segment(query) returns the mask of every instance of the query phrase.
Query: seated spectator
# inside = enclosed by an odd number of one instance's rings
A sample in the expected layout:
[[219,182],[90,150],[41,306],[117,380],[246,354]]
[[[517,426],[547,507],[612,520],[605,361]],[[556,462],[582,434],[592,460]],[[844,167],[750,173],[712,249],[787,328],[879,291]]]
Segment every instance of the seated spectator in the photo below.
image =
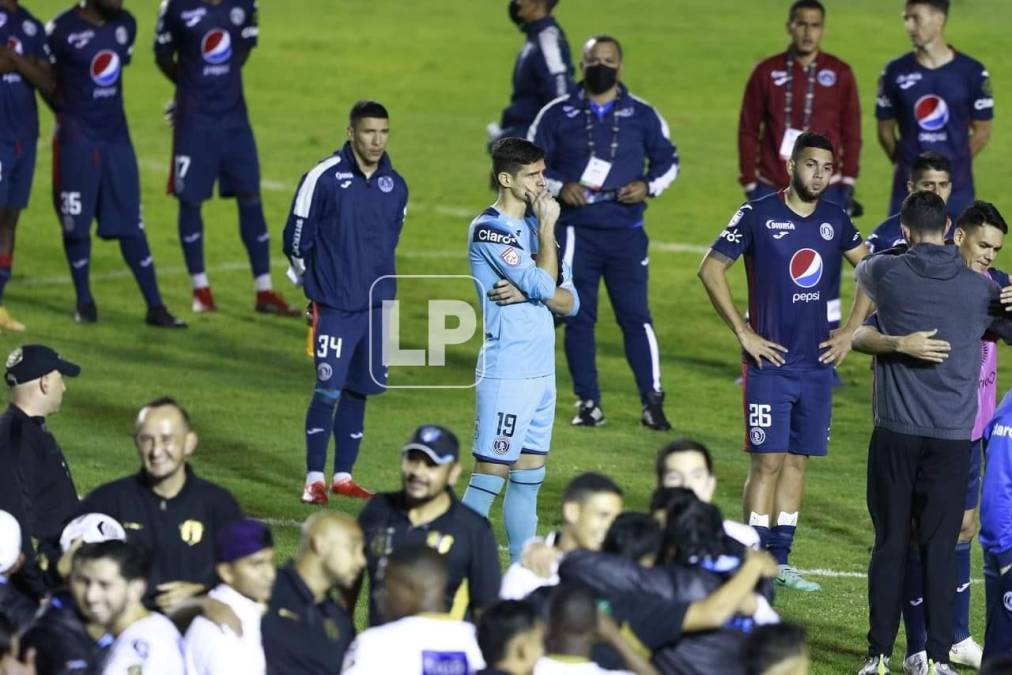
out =
[[367,629],[358,635],[346,654],[344,672],[355,675],[375,675],[381,673],[450,673],[471,675],[485,666],[472,624],[452,619],[447,612],[446,587],[449,577],[449,566],[445,556],[426,546],[400,547],[388,556],[382,593],[378,594],[385,624]]
[[267,613],[262,620],[261,631],[268,672],[274,675],[311,675],[340,672],[346,650],[356,635],[350,612],[334,598],[335,594],[346,594],[354,588],[366,564],[362,532],[353,518],[340,512],[318,510],[303,523],[298,549],[294,559],[279,569]]
[[584,473],[573,478],[564,490],[561,502],[562,530],[548,534],[543,540],[535,539],[527,544],[522,561],[511,564],[504,576],[500,596],[504,599],[523,599],[540,587],[557,585],[559,581],[557,570],[562,556],[574,550],[580,549],[599,551],[611,524],[622,511],[623,503],[623,492],[609,477],[595,473]]
[[135,439],[141,466],[139,473],[98,487],[82,502],[82,512],[105,513],[119,521],[127,531],[129,541],[143,546],[151,554],[151,569],[145,603],[170,613],[195,596],[201,595],[216,584],[214,540],[223,526],[242,517],[240,506],[227,490],[197,476],[188,461],[196,449],[198,438],[191,426],[188,412],[172,398],[160,398],[144,406],[138,414]]
[[[712,455],[707,447],[701,443],[690,439],[678,439],[661,448],[657,456],[655,464],[657,487],[651,508],[652,513],[663,512],[668,493],[664,488],[686,488],[692,490],[700,500],[707,503],[711,502],[717,485],[713,467]],[[758,550],[760,546],[760,540],[758,532],[747,524],[724,519],[724,528],[728,535],[750,548]]]
[[[65,585],[53,590],[45,600],[38,614],[20,640],[21,653],[26,659],[30,652],[34,652],[38,675],[52,675],[78,671],[86,673],[97,673],[114,638],[102,625],[89,619],[76,608],[72,592]],[[75,553],[84,544],[95,544],[110,540],[125,541],[127,536],[119,523],[104,514],[86,514],[76,518],[66,525],[60,537],[61,555],[58,565],[60,579],[68,583]]]
[[18,521],[8,512],[0,510],[0,616],[12,625],[14,632],[20,632],[30,623],[37,609],[37,603],[11,583],[11,577],[17,573],[25,558],[22,548],[22,533]]
[[477,626],[477,640],[487,667],[478,675],[532,675],[535,664],[544,654],[544,632],[542,624],[533,606],[523,601],[503,600],[487,608],[482,614]]
[[229,606],[241,621],[241,634],[227,628],[223,629],[207,618],[198,615],[190,625],[185,636],[185,653],[188,675],[225,675],[231,673],[242,673],[246,675],[263,675],[266,671],[266,663],[261,640],[261,622],[275,581],[276,569],[272,536],[267,526],[258,520],[244,519],[227,524],[218,532],[216,540],[217,573],[222,582],[209,592],[209,596]]
[[136,544],[112,540],[106,542],[82,545],[73,556],[70,585],[76,607],[88,621],[101,627],[115,637],[102,667],[102,675],[133,675],[140,672],[146,675],[178,675],[185,672],[180,635],[174,624],[163,615],[149,611],[143,603],[149,571],[146,552]]
[[805,631],[801,626],[788,623],[759,626],[746,640],[743,651],[746,675],[807,675],[811,664],[806,644]]
[[382,620],[378,607],[377,594],[384,586],[384,567],[388,556],[405,546],[427,545],[445,555],[449,570],[446,603],[451,615],[459,619],[469,610],[476,610],[496,601],[501,583],[501,569],[495,536],[488,521],[457,500],[452,489],[460,474],[458,439],[449,429],[435,425],[424,425],[416,429],[401,451],[401,489],[396,492],[381,493],[372,498],[359,514],[358,521],[365,535],[370,587],[369,625],[378,625]]

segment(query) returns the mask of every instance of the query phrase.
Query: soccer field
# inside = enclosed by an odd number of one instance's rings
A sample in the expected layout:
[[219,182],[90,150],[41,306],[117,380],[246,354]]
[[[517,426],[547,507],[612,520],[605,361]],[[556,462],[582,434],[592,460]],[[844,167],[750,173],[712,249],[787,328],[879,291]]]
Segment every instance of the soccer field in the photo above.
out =
[[[124,77],[129,124],[141,167],[145,222],[167,306],[191,323],[187,331],[161,331],[144,326],[142,300],[114,242],[94,242],[92,272],[100,323],[84,326],[73,323],[74,297],[50,196],[50,113],[44,109],[32,203],[20,221],[14,271],[4,302],[30,332],[0,335],[4,355],[23,341],[48,343],[84,367],[80,377],[69,382],[62,412],[50,420],[82,492],[137,468],[131,437],[135,412],[148,399],[168,393],[189,407],[201,440],[193,463],[199,473],[229,487],[252,515],[271,519],[285,559],[296,541],[295,524],[311,511],[299,502],[304,474],[303,419],[315,372],[304,352],[305,323],[254,314],[252,286],[233,201],[214,201],[204,205],[208,269],[220,311],[213,315],[191,315],[189,286],[176,233],[176,203],[165,194],[171,138],[161,113],[172,89],[155,67],[151,45],[158,2],[125,2],[138,19],[138,43]],[[674,435],[647,431],[639,426],[640,402],[603,292],[597,352],[608,425],[594,430],[569,427],[573,399],[560,343],[557,422],[547,480],[541,494],[540,531],[558,525],[559,491],[576,472],[606,471],[627,490],[627,509],[644,510],[653,484],[653,452],[676,434],[698,437],[714,450],[719,480],[717,502],[729,517],[737,519],[747,462],[743,454],[737,342],[712,311],[694,271],[702,254],[743,199],[737,181],[737,116],[745,79],[756,61],[785,47],[786,0],[564,0],[555,12],[575,52],[591,33],[610,32],[624,43],[626,84],[664,113],[681,156],[682,175],[646,212],[651,246],[651,301]],[[507,102],[513,61],[523,38],[509,23],[502,0],[260,0],[260,44],[245,69],[246,94],[258,143],[276,286],[300,304],[302,295],[285,281],[280,235],[298,176],[343,143],[348,108],[358,98],[379,98],[391,112],[390,156],[412,190],[409,211],[397,258],[400,274],[467,274],[465,230],[471,218],[491,202],[484,129]],[[776,602],[785,615],[807,626],[818,673],[850,672],[864,655],[867,611],[865,572],[873,536],[864,498],[866,447],[871,428],[868,358],[852,353],[841,369],[844,386],[836,390],[830,456],[812,464],[792,561],[823,583],[822,593],[782,592]],[[900,0],[830,1],[824,49],[851,63],[860,87],[865,139],[857,195],[867,212],[856,224],[865,236],[885,217],[891,170],[875,139],[875,82],[885,62],[910,48],[900,22]],[[473,391],[448,389],[394,389],[368,403],[365,438],[355,478],[374,490],[397,487],[399,447],[421,421],[448,425],[468,445],[473,427]],[[990,67],[999,108],[992,142],[976,162],[977,195],[1012,211],[1005,183],[1012,170],[1002,108],[1012,62],[1006,48],[1012,5],[1004,0],[956,0],[950,17],[948,39]],[[422,346],[422,308],[433,286],[406,280],[400,286],[404,346]],[[470,379],[477,345],[474,340],[449,352],[446,368],[431,376],[443,383]],[[64,9],[70,0],[24,0],[23,5],[44,22]],[[983,638],[983,584],[974,585],[973,634]],[[745,297],[743,266],[736,265],[731,276],[740,307]],[[470,289],[448,281],[444,286],[473,304]],[[421,382],[408,375],[392,371],[392,385]],[[330,507],[357,512],[360,502],[332,501]],[[980,579],[979,546],[974,545],[974,578]],[[1000,382],[1012,382],[1006,358]],[[843,285],[849,299],[852,276]]]

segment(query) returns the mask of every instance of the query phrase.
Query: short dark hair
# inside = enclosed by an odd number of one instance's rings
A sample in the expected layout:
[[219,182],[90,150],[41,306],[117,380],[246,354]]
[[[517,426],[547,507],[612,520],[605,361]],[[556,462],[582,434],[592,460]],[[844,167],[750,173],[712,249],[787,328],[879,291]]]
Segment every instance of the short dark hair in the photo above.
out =
[[1008,225],[994,204],[984,201],[976,200],[959,215],[956,222],[956,226],[965,232],[969,232],[986,224],[996,227],[1004,234],[1008,234]]
[[703,456],[709,474],[713,476],[713,463],[712,456],[708,448],[702,443],[689,438],[682,438],[671,442],[660,449],[657,455],[655,465],[656,474],[658,483],[660,483],[663,477],[665,460],[671,455],[686,452],[696,452]]
[[911,182],[916,182],[922,174],[928,171],[936,171],[948,173],[951,179],[952,169],[952,165],[950,160],[945,156],[935,152],[928,151],[919,154],[915,159],[911,166],[909,174],[909,178]]
[[823,135],[815,132],[807,131],[800,134],[796,140],[791,155],[791,159],[796,161],[804,149],[809,148],[817,148],[826,150],[835,155],[835,149],[830,139]]
[[144,547],[137,544],[118,540],[108,540],[103,542],[83,544],[74,554],[72,562],[75,567],[86,562],[107,559],[116,563],[120,574],[126,581],[147,580],[150,568],[150,559],[147,551]]
[[555,587],[550,596],[547,613],[547,641],[549,645],[560,638],[586,635],[594,633],[597,629],[597,614],[596,597],[589,588],[574,584],[562,583]]
[[803,655],[807,638],[803,627],[792,623],[784,622],[759,626],[749,635],[742,648],[742,652],[746,675],[759,675],[788,659]]
[[492,182],[494,186],[499,187],[498,175],[504,172],[514,176],[521,168],[544,159],[544,152],[540,147],[525,139],[516,137],[506,137],[498,140],[491,146],[492,164]]
[[618,53],[620,61],[623,59],[623,49],[621,44],[618,39],[611,35],[607,34],[597,34],[590,37],[587,42],[593,41],[595,44],[602,43],[609,43],[614,44]]
[[504,600],[487,607],[481,614],[477,625],[476,636],[477,642],[486,663],[492,668],[504,659],[509,642],[517,636],[532,630],[538,622],[538,615],[534,607],[527,602],[516,600]]
[[923,234],[943,234],[948,221],[945,204],[941,197],[930,191],[917,191],[908,195],[903,201],[900,213],[900,222],[912,232]]
[[690,489],[682,487],[657,487],[652,494],[649,509],[651,513],[663,510],[666,512],[670,502],[675,499],[680,498],[681,493],[691,493],[694,498],[695,494]]
[[562,503],[575,502],[583,502],[593,494],[607,493],[614,494],[620,497],[624,494],[622,490],[611,478],[599,473],[587,472],[577,476],[568,483],[562,495]]
[[659,525],[653,517],[647,514],[635,512],[625,512],[618,515],[609,528],[602,545],[602,552],[615,554],[632,561],[638,561],[648,555],[657,555],[660,549],[661,539],[661,530]]
[[824,18],[826,14],[826,10],[822,2],[818,0],[796,0],[791,6],[789,11],[788,20],[790,22],[795,20],[797,12],[804,9],[812,9],[820,11]]
[[191,419],[187,410],[175,399],[169,396],[162,396],[152,400],[143,406],[141,410],[162,407],[173,407],[179,412],[187,428],[191,428]]
[[400,547],[395,549],[386,559],[386,570],[396,569],[406,571],[414,578],[419,580],[423,578],[431,580],[430,584],[445,585],[447,581],[449,570],[446,558],[436,550],[428,546],[420,544]]
[[349,113],[349,125],[354,127],[358,120],[365,118],[390,119],[387,110],[379,101],[368,99],[356,101]]
[[947,16],[950,8],[950,0],[906,0],[905,6],[918,5],[927,5],[936,10],[941,12]]

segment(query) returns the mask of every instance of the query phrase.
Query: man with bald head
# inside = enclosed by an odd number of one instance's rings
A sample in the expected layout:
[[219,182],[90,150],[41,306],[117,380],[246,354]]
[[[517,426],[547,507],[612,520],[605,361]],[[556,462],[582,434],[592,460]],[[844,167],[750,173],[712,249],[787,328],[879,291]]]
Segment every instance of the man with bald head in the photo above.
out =
[[363,547],[363,534],[356,521],[346,514],[332,511],[317,511],[302,524],[299,546],[296,557],[278,571],[268,611],[261,623],[262,641],[267,663],[267,672],[272,675],[293,675],[340,672],[345,653],[355,634],[351,616],[344,605],[335,600],[354,586],[366,563]]
[[198,438],[191,426],[188,412],[173,399],[166,397],[153,400],[142,408],[137,417],[135,440],[141,467],[136,474],[105,484],[93,490],[82,503],[81,513],[94,512],[107,514],[123,524],[130,542],[143,544],[150,553],[152,561],[145,603],[170,613],[188,600],[207,591],[217,583],[215,545],[217,534],[226,525],[241,518],[242,512],[234,497],[224,488],[196,476],[188,461],[197,447]]

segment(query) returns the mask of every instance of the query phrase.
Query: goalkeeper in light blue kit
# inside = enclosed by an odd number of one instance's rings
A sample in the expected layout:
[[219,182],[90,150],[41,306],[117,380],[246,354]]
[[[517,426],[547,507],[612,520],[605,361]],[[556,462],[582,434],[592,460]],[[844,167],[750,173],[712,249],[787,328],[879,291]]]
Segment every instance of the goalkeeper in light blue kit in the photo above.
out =
[[537,145],[519,138],[503,138],[492,145],[492,171],[499,199],[472,222],[469,229],[469,262],[484,313],[484,342],[477,361],[476,418],[473,452],[476,464],[462,502],[486,518],[493,502],[508,481],[502,510],[511,558],[517,561],[525,541],[536,534],[538,492],[545,476],[545,465],[550,446],[556,402],[554,316],[575,316],[580,306],[568,267],[562,269],[553,232],[561,209],[546,189],[544,153]]

